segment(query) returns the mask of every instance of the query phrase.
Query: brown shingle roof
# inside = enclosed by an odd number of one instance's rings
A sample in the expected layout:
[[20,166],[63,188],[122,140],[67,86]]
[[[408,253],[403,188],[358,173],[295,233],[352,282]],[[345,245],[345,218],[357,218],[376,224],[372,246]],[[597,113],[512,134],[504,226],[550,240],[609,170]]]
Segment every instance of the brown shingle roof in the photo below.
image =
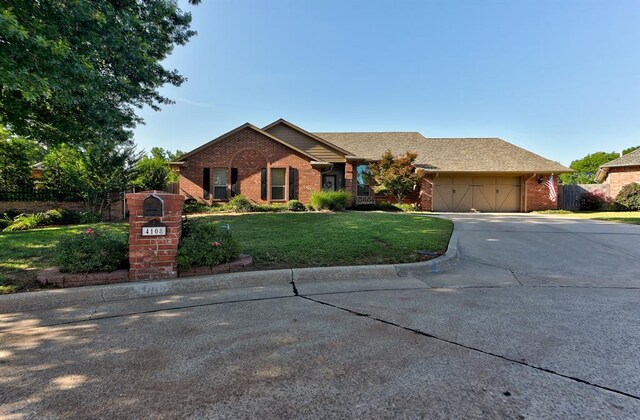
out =
[[637,149],[629,153],[611,161],[601,166],[601,168],[613,167],[626,166],[633,166],[640,165],[640,149]]
[[571,170],[556,162],[547,159],[498,138],[427,138],[416,132],[382,132],[360,133],[348,132],[346,133],[313,133],[318,136],[350,152],[355,156],[370,159],[378,159],[387,149],[396,155],[411,151],[418,153],[416,164],[424,169],[437,172],[473,172],[556,173],[571,172]]
[[596,174],[596,179],[599,183],[605,180],[609,172],[609,168],[618,167],[633,166],[640,165],[640,149],[637,149],[629,153],[600,166]]

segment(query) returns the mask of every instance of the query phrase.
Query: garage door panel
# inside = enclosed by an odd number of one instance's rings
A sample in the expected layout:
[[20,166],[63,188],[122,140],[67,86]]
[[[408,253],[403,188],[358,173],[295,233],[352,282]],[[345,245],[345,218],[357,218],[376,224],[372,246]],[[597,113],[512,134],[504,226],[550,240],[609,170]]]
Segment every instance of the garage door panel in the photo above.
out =
[[495,185],[478,184],[474,184],[473,189],[473,208],[479,211],[495,211],[495,204],[496,198],[495,189]]
[[481,211],[520,211],[520,177],[513,177],[477,176],[473,177],[465,176],[458,177],[438,177],[435,181],[433,199],[433,210],[438,211],[447,211],[466,212],[475,209]]
[[468,211],[472,208],[473,198],[473,191],[470,185],[457,184],[453,186],[453,191],[452,195],[453,201],[453,211],[457,211],[462,212]]

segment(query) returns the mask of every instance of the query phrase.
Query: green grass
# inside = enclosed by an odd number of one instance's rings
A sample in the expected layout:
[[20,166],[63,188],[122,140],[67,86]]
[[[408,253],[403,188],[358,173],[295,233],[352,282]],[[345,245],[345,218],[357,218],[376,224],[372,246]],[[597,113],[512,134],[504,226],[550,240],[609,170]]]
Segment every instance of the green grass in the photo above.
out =
[[552,214],[568,218],[589,219],[634,224],[640,224],[640,211],[632,212],[573,212],[565,210],[558,210],[556,211],[550,211],[536,212],[542,214]]
[[[326,266],[339,265],[380,264],[419,261],[418,250],[445,252],[452,229],[452,223],[448,220],[413,214],[350,212],[336,213],[253,213],[236,215],[226,214],[190,217],[194,222],[229,223],[233,233],[240,243],[243,252],[252,255],[257,269],[270,268]],[[37,272],[51,265],[50,260],[53,248],[63,236],[81,232],[90,225],[52,227],[18,232],[0,232],[0,294],[24,291],[37,287],[36,278]],[[129,227],[126,223],[91,224],[106,229],[125,230]]]
[[0,232],[0,294],[10,293],[27,290],[37,286],[36,281],[37,271],[50,266],[49,259],[53,248],[62,237],[80,232],[90,226],[94,227],[99,226],[105,229],[127,230],[127,223],[100,223],[102,224],[82,225],[43,228],[25,231],[7,232]]
[[399,263],[419,261],[418,250],[446,251],[453,225],[449,220],[413,214],[350,212],[334,213],[287,213],[224,215],[210,215],[192,218],[198,222],[228,223],[234,235],[240,243],[243,252],[252,255],[257,268],[278,268]]

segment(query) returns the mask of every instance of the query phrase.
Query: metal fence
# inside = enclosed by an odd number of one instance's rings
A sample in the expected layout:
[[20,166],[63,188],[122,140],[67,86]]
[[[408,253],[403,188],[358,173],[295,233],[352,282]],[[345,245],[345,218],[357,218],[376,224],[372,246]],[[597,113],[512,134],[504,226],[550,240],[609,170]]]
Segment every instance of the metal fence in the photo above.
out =
[[559,189],[559,208],[562,209],[575,211],[580,209],[582,195],[587,192],[602,192],[609,196],[609,184],[576,184],[574,185],[561,185]]
[[7,191],[5,190],[0,190],[0,200],[5,202],[9,201],[42,202],[73,202],[82,201],[82,197],[78,193],[72,192],[63,192],[32,188],[34,189],[24,189]]

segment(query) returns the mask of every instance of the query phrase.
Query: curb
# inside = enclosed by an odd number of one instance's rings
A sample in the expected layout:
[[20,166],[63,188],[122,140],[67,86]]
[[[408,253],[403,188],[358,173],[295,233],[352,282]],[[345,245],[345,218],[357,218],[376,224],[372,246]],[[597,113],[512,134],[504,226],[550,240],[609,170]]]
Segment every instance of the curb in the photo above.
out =
[[133,282],[105,285],[12,294],[0,296],[0,313],[49,309],[72,305],[112,302],[116,301],[176,294],[182,294],[224,289],[261,287],[278,285],[290,287],[291,283],[305,283],[346,280],[386,279],[411,276],[421,276],[446,271],[454,267],[459,262],[458,243],[458,234],[454,227],[446,253],[439,257],[425,262],[382,265],[323,267],[240,272],[153,281]]

